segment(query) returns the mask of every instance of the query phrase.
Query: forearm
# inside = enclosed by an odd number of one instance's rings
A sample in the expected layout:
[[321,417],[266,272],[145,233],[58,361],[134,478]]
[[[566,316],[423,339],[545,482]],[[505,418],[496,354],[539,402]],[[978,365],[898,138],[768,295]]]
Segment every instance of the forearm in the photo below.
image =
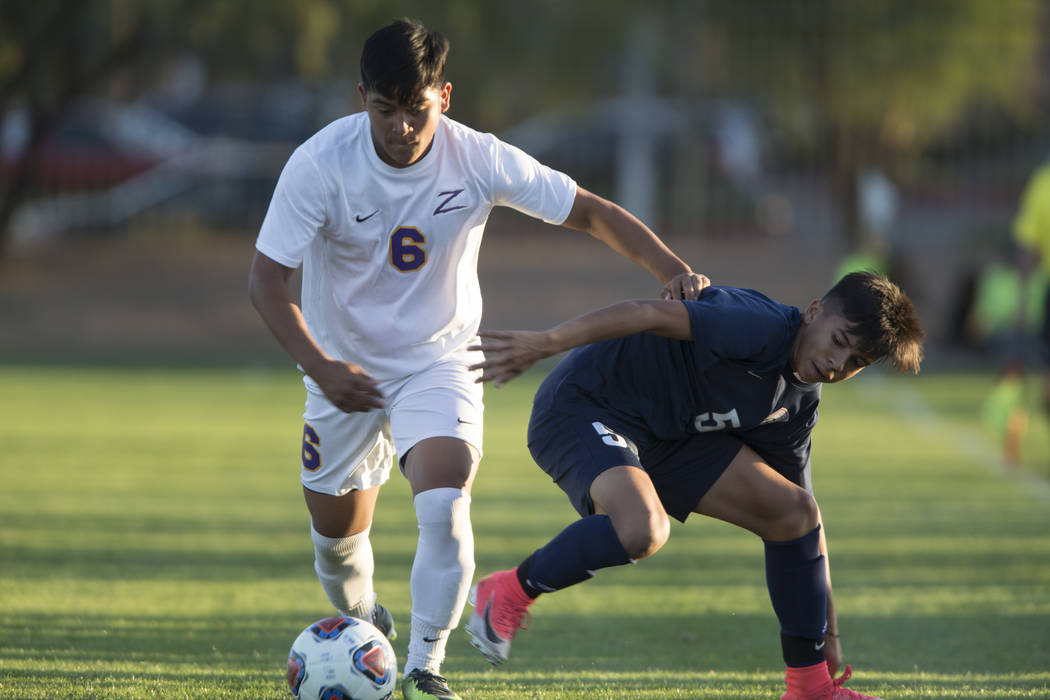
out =
[[685,304],[677,301],[635,300],[622,302],[584,314],[545,331],[478,331],[483,343],[469,348],[483,351],[485,359],[471,368],[484,370],[478,381],[492,381],[498,386],[518,376],[536,361],[579,346],[641,332],[647,332],[684,340],[691,339],[691,321]]
[[544,332],[546,356],[553,355],[579,346],[643,332],[649,332],[685,340],[691,338],[688,313],[682,303],[644,300],[634,300],[621,302],[583,314],[560,324]]
[[603,242],[622,256],[631,260],[645,269],[663,284],[680,274],[691,272],[691,268],[668,248],[646,225],[617,204],[582,191],[578,196],[582,201],[579,208],[575,208],[565,225],[588,233]]
[[307,374],[312,374],[314,368],[320,363],[330,359],[311,337],[299,308],[294,304],[274,304],[264,303],[255,305],[273,335],[288,353]]
[[291,270],[279,270],[273,266],[277,264],[257,259],[253,263],[249,287],[249,295],[253,305],[273,335],[294,360],[309,374],[320,363],[330,359],[315,341],[309,331],[300,307],[293,300],[287,286],[287,280]]

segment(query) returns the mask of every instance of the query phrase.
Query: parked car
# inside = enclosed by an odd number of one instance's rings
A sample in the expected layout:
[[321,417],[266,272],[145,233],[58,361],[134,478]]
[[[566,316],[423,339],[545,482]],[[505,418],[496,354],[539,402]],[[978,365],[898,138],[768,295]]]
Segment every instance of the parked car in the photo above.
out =
[[[44,195],[107,188],[146,171],[173,157],[194,147],[199,139],[196,134],[158,111],[140,104],[122,104],[96,99],[89,99],[75,104],[46,136],[32,166],[31,192]],[[15,109],[4,116],[0,132],[0,176],[10,177],[16,168],[22,167],[28,147],[29,117],[25,109]]]

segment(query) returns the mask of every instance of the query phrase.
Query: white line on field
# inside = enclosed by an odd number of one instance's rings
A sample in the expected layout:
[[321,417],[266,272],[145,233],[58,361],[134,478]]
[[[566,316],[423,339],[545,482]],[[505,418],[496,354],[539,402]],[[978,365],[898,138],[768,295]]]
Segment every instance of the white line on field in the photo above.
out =
[[930,408],[919,393],[909,387],[894,384],[879,375],[863,378],[858,384],[864,391],[893,407],[897,413],[905,417],[916,430],[927,437],[937,439],[962,456],[985,467],[996,475],[1022,484],[1027,491],[1045,499],[1050,499],[1050,482],[1020,468],[1010,468],[1004,463],[1000,451],[982,436],[963,429]]

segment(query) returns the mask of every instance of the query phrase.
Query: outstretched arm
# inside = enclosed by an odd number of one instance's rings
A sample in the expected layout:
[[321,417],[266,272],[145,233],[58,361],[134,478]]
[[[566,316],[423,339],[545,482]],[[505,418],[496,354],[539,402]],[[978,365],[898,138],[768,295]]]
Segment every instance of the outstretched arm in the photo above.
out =
[[578,186],[573,206],[563,225],[570,228],[586,232],[605,243],[618,253],[645,268],[664,285],[663,299],[697,299],[700,293],[711,281],[704,275],[695,273],[662,242],[647,226],[621,207]]
[[676,301],[656,300],[631,300],[617,303],[579,316],[545,331],[479,331],[482,343],[469,349],[484,351],[485,360],[471,368],[484,370],[478,381],[492,381],[499,386],[522,373],[538,360],[583,345],[642,332],[646,332],[682,340],[692,340],[691,322],[685,305]]

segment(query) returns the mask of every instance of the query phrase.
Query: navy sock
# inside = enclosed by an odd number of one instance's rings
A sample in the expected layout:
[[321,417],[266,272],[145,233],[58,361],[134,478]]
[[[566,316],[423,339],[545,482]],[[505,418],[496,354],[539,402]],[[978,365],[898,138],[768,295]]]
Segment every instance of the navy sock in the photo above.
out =
[[551,592],[562,589],[591,578],[598,569],[627,564],[632,561],[620,542],[608,516],[604,515],[593,515],[578,520],[567,527],[546,545],[537,550],[518,567],[518,578],[527,594],[534,598],[542,592]]
[[771,601],[781,627],[782,648],[787,666],[806,666],[823,661],[823,647],[827,610],[827,590],[824,558],[819,551],[820,526],[799,539],[783,542],[765,542],[766,578]]

